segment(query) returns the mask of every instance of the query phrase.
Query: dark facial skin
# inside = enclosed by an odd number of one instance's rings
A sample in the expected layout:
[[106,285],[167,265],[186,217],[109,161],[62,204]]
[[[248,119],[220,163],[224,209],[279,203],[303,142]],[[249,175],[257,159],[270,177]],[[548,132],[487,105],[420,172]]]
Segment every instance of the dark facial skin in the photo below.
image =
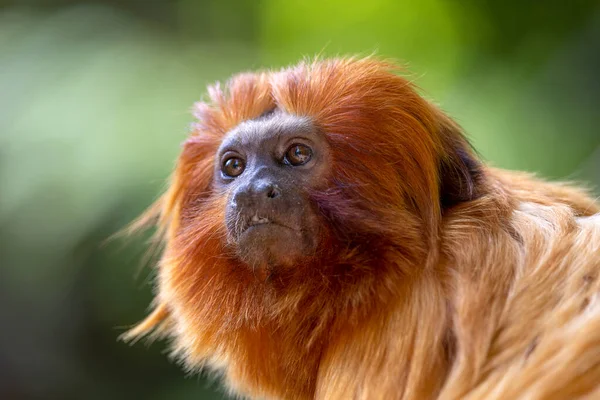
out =
[[234,248],[239,259],[253,268],[268,272],[280,267],[293,267],[313,255],[317,249],[320,227],[320,220],[307,195],[309,189],[317,187],[323,183],[330,166],[329,148],[324,138],[307,118],[291,115],[278,111],[256,119],[243,122],[226,135],[217,154],[215,170],[215,181],[218,187],[227,190],[229,194],[226,211],[226,221],[229,245]]

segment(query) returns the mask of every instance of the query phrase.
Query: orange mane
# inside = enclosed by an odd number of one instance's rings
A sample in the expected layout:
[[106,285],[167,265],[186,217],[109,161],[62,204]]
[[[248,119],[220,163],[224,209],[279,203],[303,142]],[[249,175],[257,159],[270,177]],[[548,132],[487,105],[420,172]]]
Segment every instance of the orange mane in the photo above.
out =
[[[304,62],[277,72],[240,73],[221,88],[218,84],[209,88],[209,102],[195,104],[196,124],[181,153],[169,190],[140,220],[142,224],[157,219],[166,246],[159,267],[155,312],[125,336],[134,339],[155,330],[173,337],[175,354],[191,369],[206,365],[224,372],[230,388],[252,396],[288,398],[385,398],[386,393],[402,393],[403,398],[429,398],[441,393],[449,398],[459,398],[492,375],[487,356],[499,365],[506,359],[493,358],[495,331],[507,310],[509,294],[518,286],[514,280],[527,274],[521,254],[536,251],[530,264],[535,266],[544,238],[523,233],[534,230],[538,220],[524,211],[519,220],[514,217],[524,201],[546,207],[568,204],[561,219],[593,214],[599,207],[582,192],[484,167],[472,152],[459,127],[417,93],[410,82],[398,75],[393,64],[372,59],[349,58]],[[241,123],[275,109],[310,118],[331,147],[333,165],[325,188],[309,194],[329,230],[322,235],[320,251],[304,265],[270,280],[255,279],[254,272],[240,263],[225,244],[224,212],[227,193],[212,184],[216,153],[224,135]],[[534,340],[518,322],[516,346],[522,353]],[[559,212],[547,217],[550,225]]]

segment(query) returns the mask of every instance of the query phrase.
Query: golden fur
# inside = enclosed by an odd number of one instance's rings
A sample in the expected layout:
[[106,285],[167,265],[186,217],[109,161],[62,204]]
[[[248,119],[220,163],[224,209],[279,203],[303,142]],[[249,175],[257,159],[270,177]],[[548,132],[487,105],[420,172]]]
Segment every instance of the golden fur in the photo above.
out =
[[[209,88],[210,102],[196,105],[197,124],[185,145],[168,191],[140,221],[140,226],[157,219],[165,247],[158,269],[155,309],[148,318],[125,335],[129,340],[154,332],[171,338],[175,355],[191,370],[204,367],[222,372],[231,392],[254,398],[313,399],[600,399],[600,219],[599,206],[583,191],[565,184],[546,183],[532,176],[485,167],[474,155],[457,125],[417,93],[409,82],[394,73],[394,65],[376,60],[348,58],[305,62],[280,71],[236,75],[222,90],[218,85]],[[255,118],[275,107],[292,114],[310,117],[329,140],[334,159],[326,189],[310,195],[332,222],[327,249],[334,249],[274,281],[259,280],[224,247],[224,207],[227,196],[211,186],[215,152],[224,134],[244,120]],[[346,244],[335,232],[355,234]]]

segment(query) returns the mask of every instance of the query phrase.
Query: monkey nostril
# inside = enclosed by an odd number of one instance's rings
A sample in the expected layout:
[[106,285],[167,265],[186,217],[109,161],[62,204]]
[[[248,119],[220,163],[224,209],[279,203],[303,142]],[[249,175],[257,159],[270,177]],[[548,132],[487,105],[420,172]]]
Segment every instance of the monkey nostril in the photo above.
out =
[[281,194],[279,189],[274,185],[273,185],[271,186],[270,186],[267,192],[267,197],[272,199],[277,197]]

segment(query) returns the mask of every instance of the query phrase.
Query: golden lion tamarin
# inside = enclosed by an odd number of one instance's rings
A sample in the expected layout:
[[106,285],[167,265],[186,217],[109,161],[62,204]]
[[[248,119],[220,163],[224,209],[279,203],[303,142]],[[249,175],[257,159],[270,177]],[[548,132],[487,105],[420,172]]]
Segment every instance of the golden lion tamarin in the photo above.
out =
[[171,337],[174,354],[190,369],[207,368],[222,372],[231,392],[253,398],[298,399],[600,399],[600,219],[599,206],[583,191],[564,184],[546,183],[531,176],[487,167],[474,153],[457,124],[417,93],[411,83],[397,75],[393,64],[369,58],[342,58],[307,62],[275,72],[244,73],[233,77],[222,89],[218,84],[209,88],[210,102],[195,105],[196,124],[182,151],[168,190],[136,225],[144,225],[156,219],[165,248],[159,264],[155,308],[145,320],[124,335],[130,340],[150,333]]

